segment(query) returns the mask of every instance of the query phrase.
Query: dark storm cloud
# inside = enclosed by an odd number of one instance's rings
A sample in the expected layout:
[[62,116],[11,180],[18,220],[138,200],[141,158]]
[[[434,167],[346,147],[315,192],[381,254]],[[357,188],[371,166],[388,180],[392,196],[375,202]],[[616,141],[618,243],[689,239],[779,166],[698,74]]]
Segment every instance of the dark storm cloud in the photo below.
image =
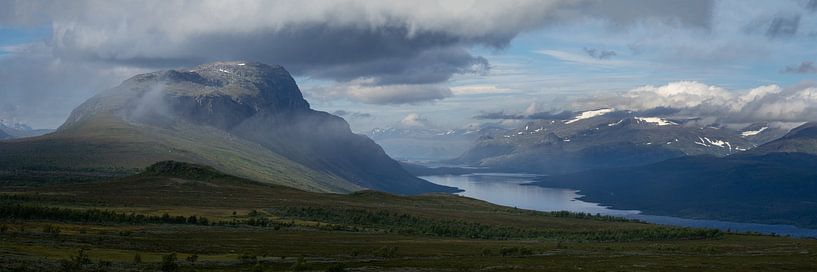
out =
[[805,74],[817,73],[817,66],[815,66],[814,62],[810,61],[805,61],[797,65],[788,66],[782,71],[786,73]]
[[467,46],[474,44],[496,45],[507,44],[511,37],[489,36],[467,39],[444,33],[419,33],[411,36],[406,26],[366,29],[335,27],[322,24],[292,27],[285,30],[261,30],[250,35],[243,33],[216,33],[194,36],[171,48],[157,47],[157,51],[144,55],[123,54],[116,50],[86,50],[78,45],[80,38],[65,33],[60,39],[61,46],[54,50],[59,57],[122,64],[132,66],[152,68],[193,66],[200,63],[223,60],[246,59],[268,63],[280,64],[296,75],[305,75],[339,81],[348,81],[362,77],[371,77],[378,85],[436,83],[446,81],[455,73],[485,72],[490,67],[485,59],[468,53]]
[[[619,1],[569,0],[540,1],[536,0],[456,2],[446,1],[249,1],[237,3],[228,1],[94,1],[0,0],[0,24],[6,27],[50,27],[52,33],[35,53],[12,53],[0,57],[1,97],[4,103],[20,108],[19,115],[57,124],[52,116],[65,116],[72,108],[104,86],[110,87],[137,72],[152,70],[187,67],[211,61],[244,59],[284,65],[293,75],[328,80],[331,85],[320,88],[331,98],[378,104],[418,103],[443,99],[453,94],[445,83],[455,74],[486,73],[491,67],[487,60],[471,51],[475,47],[502,50],[520,33],[548,26],[581,21],[586,18],[601,19],[620,29],[645,20],[689,27],[709,27],[711,20],[712,1],[697,0],[685,1],[628,0]],[[610,53],[598,52],[603,57],[611,57]]]
[[588,2],[580,6],[580,9],[589,14],[597,17],[606,18],[612,22],[615,26],[625,27],[644,19],[661,21],[665,23],[673,24],[677,23],[685,26],[705,28],[710,28],[712,23],[712,15],[714,8],[715,0],[689,0],[685,1],[665,0],[619,0],[617,1],[600,1]]

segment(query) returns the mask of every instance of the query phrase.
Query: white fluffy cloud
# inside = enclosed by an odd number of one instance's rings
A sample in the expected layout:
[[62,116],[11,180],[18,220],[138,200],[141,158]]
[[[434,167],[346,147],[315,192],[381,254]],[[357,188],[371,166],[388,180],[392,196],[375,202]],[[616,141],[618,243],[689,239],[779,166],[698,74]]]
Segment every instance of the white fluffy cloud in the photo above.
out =
[[654,86],[650,85],[638,87],[619,95],[611,96],[604,96],[580,100],[575,103],[574,108],[583,109],[605,107],[611,107],[622,110],[646,111],[658,108],[671,109],[676,111],[667,111],[672,115],[693,116],[709,120],[713,122],[758,122],[762,121],[801,122],[817,120],[817,87],[813,84],[804,84],[787,88],[782,88],[777,85],[760,86],[749,90],[728,90],[724,88],[692,81],[679,81],[660,86]]

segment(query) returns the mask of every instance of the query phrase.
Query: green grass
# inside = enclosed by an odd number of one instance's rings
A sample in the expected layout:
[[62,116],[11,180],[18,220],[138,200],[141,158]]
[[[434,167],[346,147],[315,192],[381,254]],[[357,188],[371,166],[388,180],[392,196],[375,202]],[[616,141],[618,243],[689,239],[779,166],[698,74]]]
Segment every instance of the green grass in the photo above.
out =
[[[468,198],[443,194],[405,197],[370,191],[345,195],[317,193],[227,176],[204,168],[174,166],[150,173],[107,181],[8,187],[0,188],[0,205],[38,207],[61,211],[38,217],[2,216],[0,222],[0,270],[19,271],[61,270],[64,263],[84,248],[92,263],[84,266],[86,270],[125,271],[159,271],[164,256],[175,252],[181,271],[249,271],[257,266],[267,271],[290,271],[295,268],[322,271],[340,265],[352,271],[544,271],[812,271],[817,270],[817,240],[721,233],[713,236],[692,235],[703,230],[664,227],[614,218],[590,216],[585,214],[536,212],[499,206]],[[61,215],[91,209],[126,214],[208,217],[207,225],[175,222],[110,219],[96,221]],[[499,231],[504,235],[471,235]],[[195,263],[185,260],[192,255],[199,256]],[[135,264],[133,260],[138,254],[143,262]],[[653,235],[679,233],[684,235]]]
[[[170,128],[133,124],[123,121],[119,117],[101,115],[64,131],[39,137],[0,142],[0,177],[7,184],[14,180],[18,184],[24,181],[13,174],[22,175],[37,171],[55,180],[67,174],[81,178],[90,173],[113,173],[107,177],[132,174],[158,161],[173,160],[210,165],[223,172],[267,183],[288,186],[310,191],[329,192],[348,192],[359,190],[359,186],[337,177],[317,172],[290,160],[258,144],[235,137],[214,128],[192,125],[181,122],[175,124]],[[50,179],[44,178],[28,182],[44,182]]]

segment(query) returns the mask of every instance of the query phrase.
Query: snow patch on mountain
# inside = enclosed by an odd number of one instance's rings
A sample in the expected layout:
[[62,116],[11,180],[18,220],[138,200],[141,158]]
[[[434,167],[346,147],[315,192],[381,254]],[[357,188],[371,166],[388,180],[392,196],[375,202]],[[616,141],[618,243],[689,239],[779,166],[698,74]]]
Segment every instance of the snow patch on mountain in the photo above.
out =
[[639,123],[642,122],[650,123],[655,124],[659,126],[673,125],[677,125],[677,123],[670,121],[669,120],[657,117],[634,117]]
[[589,111],[586,111],[581,113],[572,119],[564,122],[566,123],[564,124],[570,124],[578,121],[595,117],[610,113],[614,111],[614,109],[610,108],[604,108],[606,109],[601,109]]
[[741,136],[746,137],[755,136],[769,128],[764,126],[764,127],[761,128],[757,130],[749,131],[745,131],[741,133]]

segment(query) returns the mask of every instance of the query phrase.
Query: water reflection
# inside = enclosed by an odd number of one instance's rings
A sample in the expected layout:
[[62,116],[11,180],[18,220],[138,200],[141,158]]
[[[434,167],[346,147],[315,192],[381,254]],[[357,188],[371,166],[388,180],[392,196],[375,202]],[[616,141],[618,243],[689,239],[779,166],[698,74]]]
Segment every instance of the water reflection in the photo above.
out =
[[580,196],[575,190],[523,185],[532,181],[536,175],[495,173],[476,174],[447,176],[426,176],[422,178],[437,184],[455,187],[463,190],[459,195],[470,197],[501,205],[526,209],[544,211],[568,211],[620,216],[658,224],[691,227],[705,227],[737,232],[753,232],[804,237],[817,237],[817,229],[804,229],[788,225],[777,225],[731,222],[712,220],[687,219],[665,216],[646,215],[634,210],[615,210],[593,203],[576,200]]
[[465,191],[457,194],[470,197],[501,205],[541,211],[568,211],[606,214],[619,216],[638,213],[638,211],[609,209],[594,203],[577,200],[579,196],[576,190],[552,188],[547,188],[535,186],[524,186],[520,184],[531,182],[534,175],[520,174],[513,174],[486,173],[482,174],[476,174],[453,176],[427,176],[422,178],[438,184],[460,188]]

